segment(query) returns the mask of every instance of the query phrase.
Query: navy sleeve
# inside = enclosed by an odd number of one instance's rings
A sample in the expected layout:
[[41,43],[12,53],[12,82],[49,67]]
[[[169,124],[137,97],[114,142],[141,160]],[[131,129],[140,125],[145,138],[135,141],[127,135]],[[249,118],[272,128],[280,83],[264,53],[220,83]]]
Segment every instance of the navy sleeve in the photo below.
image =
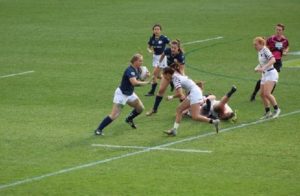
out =
[[125,74],[127,74],[125,75],[129,78],[137,77],[137,75],[135,71],[131,69],[127,69]]
[[170,42],[169,38],[165,36],[164,38],[164,42],[165,44],[169,44]]
[[152,36],[149,38],[148,45],[152,46]]
[[185,57],[183,53],[178,59],[178,62],[182,64],[185,64]]

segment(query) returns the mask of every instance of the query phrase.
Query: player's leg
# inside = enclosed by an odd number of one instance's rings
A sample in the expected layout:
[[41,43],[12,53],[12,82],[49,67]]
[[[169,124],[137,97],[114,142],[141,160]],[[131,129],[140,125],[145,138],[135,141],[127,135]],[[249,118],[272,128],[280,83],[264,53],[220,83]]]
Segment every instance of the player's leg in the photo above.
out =
[[132,128],[136,129],[136,125],[134,124],[133,119],[135,118],[143,112],[144,108],[144,106],[140,99],[137,96],[137,99],[131,101],[130,99],[127,103],[127,104],[133,108],[134,108],[130,113],[125,120],[125,122],[129,124]]
[[201,109],[198,104],[193,104],[189,107],[191,107],[191,111],[192,119],[196,121],[204,122],[212,124],[216,125],[215,126],[217,134],[219,130],[219,126],[220,120],[218,119],[212,119],[207,117],[200,114],[200,109]]
[[275,84],[277,83],[273,81],[266,81],[264,85],[264,92],[266,99],[270,102],[274,109],[274,114],[273,112],[272,117],[278,117],[280,113],[280,110],[277,103],[276,99],[272,94],[272,89],[273,89]]
[[161,79],[159,90],[156,97],[155,98],[154,106],[153,107],[152,111],[148,112],[147,111],[147,116],[151,116],[153,113],[157,113],[158,108],[163,98],[163,96],[170,82],[170,81],[166,79],[163,77],[162,76],[162,81]]
[[[274,67],[277,71],[279,75],[280,72],[282,67],[282,61],[280,60],[276,60],[276,64],[275,62]],[[275,83],[271,93],[273,94],[275,90],[276,86],[277,83]]]
[[257,94],[260,89],[260,86],[261,80],[258,80],[256,83],[253,93],[251,94],[250,101],[254,101]]
[[260,94],[262,99],[265,110],[265,113],[263,117],[261,118],[263,119],[270,118],[271,116],[270,107],[270,103],[266,95],[265,90],[265,83],[263,83],[260,88],[261,90]]
[[155,66],[153,72],[153,76],[151,89],[146,96],[153,96],[157,87],[157,82],[160,75],[160,71],[161,69],[157,66]]
[[236,92],[237,88],[234,86],[232,86],[232,87],[228,93],[224,96],[223,96],[217,106],[214,106],[220,108],[222,111],[225,107],[225,106],[229,101],[231,96]]
[[176,136],[177,132],[177,130],[179,127],[181,120],[182,120],[183,112],[184,111],[187,109],[189,109],[190,105],[190,101],[187,99],[186,98],[183,102],[182,101],[178,107],[177,106],[176,113],[176,117],[173,128],[171,130],[163,132],[166,133],[168,135],[172,136]]
[[123,105],[121,104],[114,103],[113,106],[111,113],[103,119],[101,123],[100,123],[98,127],[95,131],[95,135],[104,135],[103,133],[103,129],[107,126],[119,116],[123,107]]

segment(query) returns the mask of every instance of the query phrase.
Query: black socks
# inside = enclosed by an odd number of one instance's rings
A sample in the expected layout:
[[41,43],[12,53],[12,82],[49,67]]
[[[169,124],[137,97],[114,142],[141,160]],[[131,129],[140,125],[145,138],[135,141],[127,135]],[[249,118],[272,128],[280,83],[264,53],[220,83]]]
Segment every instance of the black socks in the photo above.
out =
[[113,120],[108,116],[106,117],[105,117],[98,127],[98,129],[102,131],[105,127],[109,125]]
[[154,105],[153,110],[155,112],[157,112],[158,106],[159,108],[160,102],[161,102],[163,97],[161,96],[156,96]]

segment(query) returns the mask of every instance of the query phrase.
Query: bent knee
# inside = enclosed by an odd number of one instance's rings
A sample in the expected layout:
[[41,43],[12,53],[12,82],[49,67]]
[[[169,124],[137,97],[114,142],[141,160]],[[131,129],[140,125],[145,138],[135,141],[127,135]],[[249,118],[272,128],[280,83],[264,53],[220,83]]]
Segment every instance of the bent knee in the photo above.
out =
[[110,114],[109,117],[113,120],[117,119],[119,117],[120,113],[115,113],[117,114]]

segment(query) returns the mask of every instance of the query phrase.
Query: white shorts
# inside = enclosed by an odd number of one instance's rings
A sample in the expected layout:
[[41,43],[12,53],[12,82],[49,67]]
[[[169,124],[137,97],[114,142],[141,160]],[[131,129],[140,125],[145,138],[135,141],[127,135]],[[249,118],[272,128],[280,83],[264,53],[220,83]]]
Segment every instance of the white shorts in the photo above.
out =
[[264,73],[262,73],[261,84],[265,84],[265,82],[269,81],[273,81],[277,83],[278,81],[278,77],[279,79],[278,73],[275,68],[273,70],[267,71]]
[[124,105],[128,102],[133,102],[138,99],[138,96],[134,93],[131,95],[130,96],[126,95],[123,94],[120,88],[117,88],[114,95],[113,102],[113,103],[118,104]]
[[158,67],[162,69],[166,68],[167,66],[167,61],[166,56],[161,63],[159,61],[161,57],[161,55],[157,55],[153,54],[153,64],[152,62],[153,67]]
[[187,99],[190,101],[190,105],[197,104],[201,103],[203,101],[203,97],[202,92],[200,89],[201,88],[196,87],[192,89],[187,97]]

